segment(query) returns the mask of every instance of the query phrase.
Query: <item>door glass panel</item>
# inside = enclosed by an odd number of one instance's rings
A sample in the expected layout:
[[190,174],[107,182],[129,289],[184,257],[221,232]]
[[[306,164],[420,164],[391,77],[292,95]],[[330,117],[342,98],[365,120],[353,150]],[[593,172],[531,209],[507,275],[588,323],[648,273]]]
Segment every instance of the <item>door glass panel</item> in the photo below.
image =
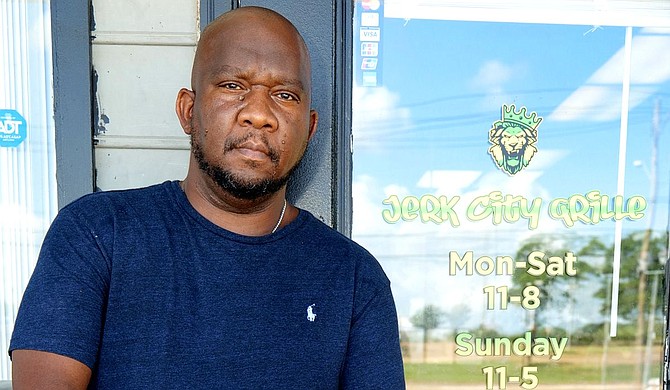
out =
[[410,389],[443,389],[447,385],[468,385],[483,389],[526,388],[657,388],[661,375],[664,322],[664,269],[667,257],[670,148],[670,4],[658,2],[643,7],[621,2],[571,2],[571,9],[560,2],[512,2],[494,7],[485,2],[431,1],[412,6],[403,1],[357,1],[354,19],[353,156],[353,238],[376,255],[390,279],[397,307],[407,382]]
[[51,54],[50,2],[43,1],[9,0],[0,2],[0,381],[10,379],[11,373],[8,351],[10,337],[19,303],[35,264],[40,246],[47,229],[57,210],[57,198],[55,168],[55,148],[52,104],[53,100]]

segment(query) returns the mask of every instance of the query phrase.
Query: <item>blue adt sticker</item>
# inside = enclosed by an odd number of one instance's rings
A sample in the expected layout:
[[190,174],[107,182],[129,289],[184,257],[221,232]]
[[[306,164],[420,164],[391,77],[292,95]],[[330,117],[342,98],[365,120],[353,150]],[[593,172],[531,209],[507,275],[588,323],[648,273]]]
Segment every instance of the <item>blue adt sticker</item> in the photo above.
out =
[[0,147],[15,147],[22,143],[26,139],[27,133],[27,124],[23,116],[16,111],[11,109],[0,109]]

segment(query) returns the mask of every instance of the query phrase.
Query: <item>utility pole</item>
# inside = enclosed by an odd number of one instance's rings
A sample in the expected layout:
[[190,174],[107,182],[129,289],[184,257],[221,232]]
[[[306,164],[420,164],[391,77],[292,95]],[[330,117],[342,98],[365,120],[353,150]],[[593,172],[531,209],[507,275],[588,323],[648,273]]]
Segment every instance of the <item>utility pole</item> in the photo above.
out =
[[638,380],[643,381],[639,368],[639,363],[643,361],[643,342],[645,327],[645,304],[647,285],[647,273],[651,256],[649,249],[654,221],[657,186],[657,169],[658,164],[657,157],[658,141],[660,133],[660,118],[661,104],[660,97],[656,99],[652,116],[652,147],[650,159],[650,171],[649,176],[650,186],[648,202],[648,224],[643,238],[642,247],[639,255],[637,271],[639,279],[637,310],[638,308],[635,342],[638,353],[639,359],[637,359],[636,370]]

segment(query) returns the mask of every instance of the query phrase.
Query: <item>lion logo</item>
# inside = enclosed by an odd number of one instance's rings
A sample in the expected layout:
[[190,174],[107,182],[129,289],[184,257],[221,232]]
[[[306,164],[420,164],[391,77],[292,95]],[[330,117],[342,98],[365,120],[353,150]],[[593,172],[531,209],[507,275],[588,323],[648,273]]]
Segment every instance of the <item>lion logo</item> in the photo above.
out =
[[537,128],[543,119],[534,112],[527,116],[526,113],[526,107],[522,107],[518,112],[513,104],[509,106],[505,105],[502,106],[502,118],[494,123],[489,131],[489,141],[492,145],[488,150],[494,161],[500,169],[510,175],[516,174],[528,165],[533,157],[536,153],[537,149],[534,145],[537,141],[538,137]]

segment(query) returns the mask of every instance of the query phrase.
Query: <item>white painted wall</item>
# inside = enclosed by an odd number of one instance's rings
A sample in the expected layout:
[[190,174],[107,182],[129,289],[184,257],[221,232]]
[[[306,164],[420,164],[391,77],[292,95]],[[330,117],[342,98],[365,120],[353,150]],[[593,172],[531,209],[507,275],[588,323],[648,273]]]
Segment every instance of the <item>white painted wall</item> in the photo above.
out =
[[104,190],[136,187],[184,177],[187,169],[189,145],[188,138],[182,131],[174,111],[175,99],[180,87],[189,87],[191,66],[199,33],[199,1],[159,0],[93,0],[95,28],[92,32],[92,62],[98,76],[96,93],[99,129],[94,138],[96,142],[95,151],[96,184],[98,188]]

